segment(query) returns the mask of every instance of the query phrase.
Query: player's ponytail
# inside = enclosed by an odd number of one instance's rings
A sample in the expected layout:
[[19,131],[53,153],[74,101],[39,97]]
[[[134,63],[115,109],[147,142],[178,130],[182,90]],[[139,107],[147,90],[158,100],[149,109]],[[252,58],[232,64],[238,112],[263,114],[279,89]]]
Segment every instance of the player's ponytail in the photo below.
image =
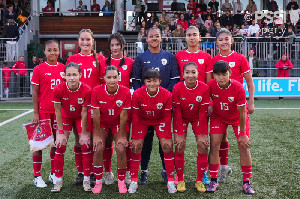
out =
[[[109,50],[110,48],[112,39],[115,39],[120,43],[122,51],[122,55],[123,57],[119,65],[120,67],[124,65],[126,62],[125,58],[124,57],[124,50],[126,43],[125,39],[124,39],[123,35],[117,32],[118,33],[111,34],[109,38],[108,37]],[[106,65],[111,65],[111,52],[110,50],[110,54],[107,60],[106,61]]]
[[99,64],[100,66],[98,58],[96,51],[97,50],[92,49],[93,57],[94,57],[96,61],[96,66],[98,70],[99,68]]

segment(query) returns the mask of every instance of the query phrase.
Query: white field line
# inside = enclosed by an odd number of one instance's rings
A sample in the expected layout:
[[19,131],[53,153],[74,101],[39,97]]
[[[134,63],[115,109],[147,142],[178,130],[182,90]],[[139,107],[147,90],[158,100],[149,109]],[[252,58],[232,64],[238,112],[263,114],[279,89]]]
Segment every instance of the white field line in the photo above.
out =
[[0,109],[0,111],[26,111],[31,110],[33,109]]
[[0,122],[0,127],[10,122],[22,117],[25,115],[29,114],[29,113],[33,112],[33,109],[30,110],[17,116],[7,120],[1,123]]

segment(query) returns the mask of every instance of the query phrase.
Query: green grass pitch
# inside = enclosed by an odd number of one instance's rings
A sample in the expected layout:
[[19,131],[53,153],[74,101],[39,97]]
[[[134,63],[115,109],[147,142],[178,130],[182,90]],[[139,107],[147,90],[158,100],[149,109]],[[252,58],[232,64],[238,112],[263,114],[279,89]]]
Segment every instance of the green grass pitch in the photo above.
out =
[[[63,187],[61,193],[50,193],[52,186],[48,180],[50,169],[49,149],[45,149],[43,153],[43,160],[42,175],[49,187],[42,189],[36,188],[33,184],[33,178],[32,159],[29,149],[27,138],[22,128],[22,124],[31,122],[32,118],[32,113],[26,115],[0,127],[0,198],[100,198],[219,198],[234,198],[238,199],[243,198],[300,198],[300,190],[299,186],[300,178],[300,168],[299,164],[300,156],[300,109],[271,110],[257,109],[254,114],[250,116],[251,134],[251,150],[253,161],[253,165],[252,184],[256,192],[254,196],[248,196],[243,193],[241,188],[242,176],[239,161],[239,154],[237,148],[237,144],[231,128],[229,132],[229,141],[230,145],[229,156],[229,164],[233,170],[233,174],[229,176],[226,183],[220,184],[220,189],[214,194],[206,193],[202,194],[198,193],[194,187],[194,181],[196,178],[196,160],[197,152],[195,139],[190,127],[189,130],[187,144],[185,155],[186,164],[185,169],[185,180],[187,184],[187,191],[184,193],[168,194],[166,186],[162,181],[160,174],[161,168],[161,162],[158,151],[158,140],[154,138],[154,145],[150,163],[149,185],[140,186],[136,194],[125,194],[121,196],[118,192],[117,183],[109,186],[103,185],[103,189],[100,195],[96,195],[84,192],[83,188],[72,185],[73,180],[76,176],[76,171],[73,151],[74,135],[70,138],[65,156],[64,179]],[[257,100],[255,104],[257,108],[300,108],[300,103],[296,100],[277,100],[271,101]],[[32,103],[10,103],[0,102],[0,109],[32,109]],[[0,123],[27,111],[10,111],[0,110]],[[112,169],[116,177],[116,159],[114,151]]]

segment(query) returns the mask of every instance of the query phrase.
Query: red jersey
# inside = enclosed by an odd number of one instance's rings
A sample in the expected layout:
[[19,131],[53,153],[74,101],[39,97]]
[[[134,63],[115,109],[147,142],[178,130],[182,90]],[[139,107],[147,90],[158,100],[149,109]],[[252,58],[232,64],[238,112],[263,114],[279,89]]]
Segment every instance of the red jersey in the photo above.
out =
[[88,85],[82,82],[79,82],[79,86],[77,90],[75,91],[71,91],[68,86],[68,82],[64,82],[60,84],[56,86],[55,86],[53,94],[53,102],[56,103],[61,103],[61,114],[63,118],[71,119],[75,119],[76,120],[81,118],[81,115],[82,107],[90,106],[92,90],[91,89]]
[[212,60],[211,56],[207,53],[203,51],[199,50],[195,52],[191,52],[187,50],[181,50],[183,51],[178,51],[175,55],[179,67],[180,73],[180,80],[184,79],[183,78],[183,67],[186,63],[190,62],[194,62],[198,65],[198,69],[199,73],[198,80],[203,82],[206,83],[205,80],[206,79],[205,77],[206,73],[212,73],[213,71],[213,67]]
[[244,89],[242,84],[235,80],[230,80],[230,85],[226,88],[222,88],[218,85],[216,80],[214,79],[208,82],[208,86],[210,87],[211,97],[213,101],[213,111],[211,117],[212,118],[217,118],[231,125],[240,123],[240,115],[238,110],[238,106],[246,106],[247,101],[246,100],[246,93]]
[[62,77],[65,67],[65,65],[58,62],[56,65],[50,65],[49,63],[45,62],[44,62],[34,68],[32,77],[31,84],[39,86],[38,100],[39,102],[39,112],[42,113],[53,113],[55,112],[54,107],[54,105],[52,101],[53,97],[53,90],[55,86],[60,84],[63,80],[63,75]]
[[147,86],[143,86],[135,91],[133,94],[132,99],[132,107],[134,111],[133,113],[133,117],[137,116],[137,117],[145,123],[151,125],[162,122],[162,119],[164,119],[166,111],[170,111],[172,108],[172,100],[171,93],[167,90],[161,87],[159,87],[157,93],[154,95],[150,95],[147,90]]
[[221,55],[221,53],[212,58],[213,65],[218,61],[222,60],[228,62],[229,65],[232,71],[232,73],[230,79],[233,79],[240,82],[242,85],[243,83],[243,75],[246,73],[251,72],[251,70],[249,64],[249,63],[244,55],[241,54],[234,51],[231,52],[231,53],[226,56]]
[[[44,9],[44,12],[55,12],[55,11],[54,7],[50,5],[51,6],[47,5]],[[45,16],[54,16],[54,13],[46,13]]]
[[[120,61],[121,63],[122,58],[115,58],[111,57],[111,65],[115,66],[119,69],[120,75],[119,85],[121,85],[125,86],[129,88],[130,84],[130,81],[132,73],[132,68],[134,61],[134,60],[129,57],[125,57],[125,64],[122,66],[120,66]],[[103,69],[101,73],[102,73],[101,76],[102,77],[104,76],[106,67],[107,67],[106,60],[109,58],[105,58],[104,63],[105,61],[105,67],[100,68]]]
[[177,20],[176,24],[179,25],[179,23],[182,27],[182,29],[186,30],[189,26],[187,20],[179,20],[181,19]]
[[73,62],[77,63],[80,67],[81,68],[82,76],[80,79],[80,81],[88,85],[92,88],[93,88],[100,84],[100,72],[102,65],[104,57],[102,55],[98,54],[97,54],[99,62],[99,69],[97,69],[95,59],[92,53],[88,55],[84,55],[80,53],[73,55],[72,56],[68,58],[67,63]]
[[12,71],[9,67],[3,67],[2,70],[3,68],[2,72],[2,76],[3,80],[8,81],[10,81],[10,79]]
[[99,85],[93,89],[91,104],[92,108],[100,109],[100,123],[112,126],[119,125],[120,123],[120,115],[122,110],[125,109],[131,109],[131,94],[129,88],[125,87],[126,86],[118,85],[117,91],[113,94],[109,94],[107,90],[107,85]]
[[[100,5],[98,4],[94,4],[92,5],[91,6],[91,11],[93,12],[100,11]],[[99,16],[99,13],[92,13],[93,16]]]
[[[17,61],[12,67],[12,69],[27,69],[26,64],[25,62]],[[13,70],[14,73],[17,73],[21,75],[22,76],[26,76],[27,74],[27,70]]]

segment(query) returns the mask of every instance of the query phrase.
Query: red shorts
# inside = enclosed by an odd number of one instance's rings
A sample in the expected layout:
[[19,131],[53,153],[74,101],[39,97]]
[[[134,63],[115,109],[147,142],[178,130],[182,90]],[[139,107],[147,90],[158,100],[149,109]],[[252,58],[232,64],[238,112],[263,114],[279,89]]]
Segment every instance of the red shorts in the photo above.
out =
[[3,81],[4,89],[7,89],[9,87],[10,79],[11,78],[8,79],[4,78]]
[[[210,134],[225,134],[227,128],[230,124],[225,123],[227,122],[221,121],[220,119],[213,117],[215,118],[210,118]],[[239,124],[235,125],[231,125],[233,128],[236,138],[239,139],[240,135],[240,128]],[[250,139],[250,129],[249,120],[249,116],[246,116],[246,134]]]
[[[114,136],[119,130],[120,132],[120,124],[116,125],[112,125],[102,124],[100,122],[100,128],[104,129],[106,132],[110,133]],[[128,120],[125,127],[125,132],[129,133],[130,131],[130,127],[129,123],[130,124]]]
[[63,126],[63,130],[66,131],[70,131],[68,132],[72,131],[74,125],[76,128],[78,133],[82,133],[82,124],[81,119],[71,119],[62,117]]
[[[163,138],[168,139],[172,139],[171,126],[171,124],[162,123],[158,123],[153,125],[154,129],[156,132],[156,134],[159,139]],[[152,126],[150,125],[145,124],[142,122],[136,123],[138,124],[133,125],[132,132],[132,139],[135,140],[144,139],[147,133],[149,126]]]
[[[201,128],[199,124],[199,120],[198,119],[194,120],[188,120],[182,119],[183,127],[182,125],[183,133],[187,133],[188,125],[190,123],[191,123],[193,132],[195,135],[200,135],[200,130]],[[173,131],[176,132],[178,132],[178,126],[174,126],[174,127]]]

